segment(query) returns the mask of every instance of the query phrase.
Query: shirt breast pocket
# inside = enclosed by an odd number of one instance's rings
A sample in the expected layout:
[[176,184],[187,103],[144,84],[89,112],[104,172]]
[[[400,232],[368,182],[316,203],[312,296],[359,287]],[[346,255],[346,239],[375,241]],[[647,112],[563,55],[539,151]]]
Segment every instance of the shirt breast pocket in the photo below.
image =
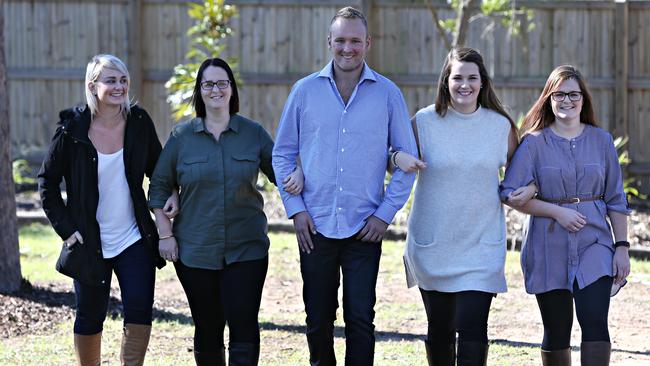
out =
[[232,163],[234,178],[245,181],[256,180],[259,169],[260,160],[258,156],[251,154],[233,154],[232,157]]
[[605,169],[603,165],[596,163],[589,164],[585,164],[583,170],[583,174],[581,179],[579,183],[579,191],[581,195],[587,195],[594,196],[602,194],[604,185],[605,173]]
[[208,156],[191,156],[183,158],[183,170],[184,176],[181,180],[181,184],[186,183],[203,181],[209,179],[210,175],[208,166],[209,160]]

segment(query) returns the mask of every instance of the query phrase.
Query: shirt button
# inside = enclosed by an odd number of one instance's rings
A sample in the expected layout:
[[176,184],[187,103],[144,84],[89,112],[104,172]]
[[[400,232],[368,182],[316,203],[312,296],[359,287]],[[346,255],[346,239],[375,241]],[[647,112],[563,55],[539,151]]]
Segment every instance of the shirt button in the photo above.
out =
[[342,147],[341,152],[344,152],[346,150],[343,148]]
[[346,114],[347,112],[347,110],[344,110],[343,113]]
[[340,168],[340,171],[343,172],[343,168]]
[[340,186],[339,191],[342,191],[344,189],[341,187]]
[[572,148],[575,148],[576,146],[577,145],[572,145]]
[[346,129],[343,129],[342,132],[345,133],[346,133]]
[[340,207],[338,207],[339,212],[341,210],[343,209]]

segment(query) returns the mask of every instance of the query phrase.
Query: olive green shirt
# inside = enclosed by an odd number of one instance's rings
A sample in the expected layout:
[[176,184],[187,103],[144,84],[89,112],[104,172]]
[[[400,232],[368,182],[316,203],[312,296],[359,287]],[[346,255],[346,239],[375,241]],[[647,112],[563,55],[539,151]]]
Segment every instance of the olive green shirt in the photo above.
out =
[[259,169],[275,184],[275,178],[271,164],[273,140],[261,125],[238,115],[233,115],[218,140],[206,129],[202,118],[195,118],[174,127],[157,163],[149,188],[149,207],[162,209],[173,188],[180,188],[180,212],[174,220],[173,231],[179,246],[180,259],[185,266],[208,269],[222,269],[225,264],[264,258],[268,253],[267,219],[263,211],[263,198],[256,188]]

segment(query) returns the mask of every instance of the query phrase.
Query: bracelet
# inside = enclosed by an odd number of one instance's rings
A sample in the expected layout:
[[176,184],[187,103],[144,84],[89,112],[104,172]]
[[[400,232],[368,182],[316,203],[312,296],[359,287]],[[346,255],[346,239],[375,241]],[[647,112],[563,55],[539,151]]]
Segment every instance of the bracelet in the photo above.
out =
[[615,249],[619,247],[624,247],[629,248],[630,246],[630,245],[629,241],[628,241],[622,240],[624,241],[618,241],[613,244],[613,246]]
[[401,151],[396,151],[392,153],[391,157],[391,161],[393,165],[393,166],[398,167],[396,160],[396,158],[397,154]]
[[159,236],[159,240],[163,240],[165,239],[172,238],[175,236],[172,234],[168,234],[170,235]]

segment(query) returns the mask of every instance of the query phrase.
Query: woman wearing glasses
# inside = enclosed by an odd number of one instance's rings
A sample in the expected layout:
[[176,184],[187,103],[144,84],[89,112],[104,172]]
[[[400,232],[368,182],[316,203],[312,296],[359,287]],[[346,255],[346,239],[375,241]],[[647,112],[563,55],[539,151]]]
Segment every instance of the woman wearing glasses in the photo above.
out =
[[[223,335],[225,324],[229,325],[229,365],[257,365],[260,340],[258,316],[263,286],[267,270],[269,241],[262,197],[255,187],[259,169],[275,184],[275,178],[271,163],[273,140],[260,124],[238,115],[239,101],[237,86],[232,70],[223,59],[213,58],[204,61],[199,68],[192,98],[196,117],[174,127],[157,164],[150,186],[150,206],[154,211],[160,237],[160,254],[165,259],[174,262],[176,271],[187,297],[195,325],[194,356],[197,365],[225,365],[224,339]],[[180,188],[180,204],[182,211],[174,220],[173,229],[170,221],[163,213],[164,199],[176,187]],[[285,185],[294,194],[300,193],[300,187],[293,180]]]
[[[607,322],[611,290],[623,284],[630,270],[627,236],[627,216],[629,212],[616,150],[611,135],[596,125],[590,94],[580,73],[572,66],[565,65],[557,68],[551,73],[539,98],[525,117],[523,127],[527,134],[510,163],[500,193],[503,201],[523,212],[531,214],[529,226],[521,258],[527,292],[536,295],[544,326],[544,335],[541,354],[544,365],[562,366],[571,364],[570,339],[573,317],[573,302],[582,332],[581,356],[582,366],[608,365],[611,349]],[[513,191],[532,182],[539,188],[538,196],[522,205],[513,204],[510,199]],[[606,216],[611,220],[611,229],[607,222]]]

